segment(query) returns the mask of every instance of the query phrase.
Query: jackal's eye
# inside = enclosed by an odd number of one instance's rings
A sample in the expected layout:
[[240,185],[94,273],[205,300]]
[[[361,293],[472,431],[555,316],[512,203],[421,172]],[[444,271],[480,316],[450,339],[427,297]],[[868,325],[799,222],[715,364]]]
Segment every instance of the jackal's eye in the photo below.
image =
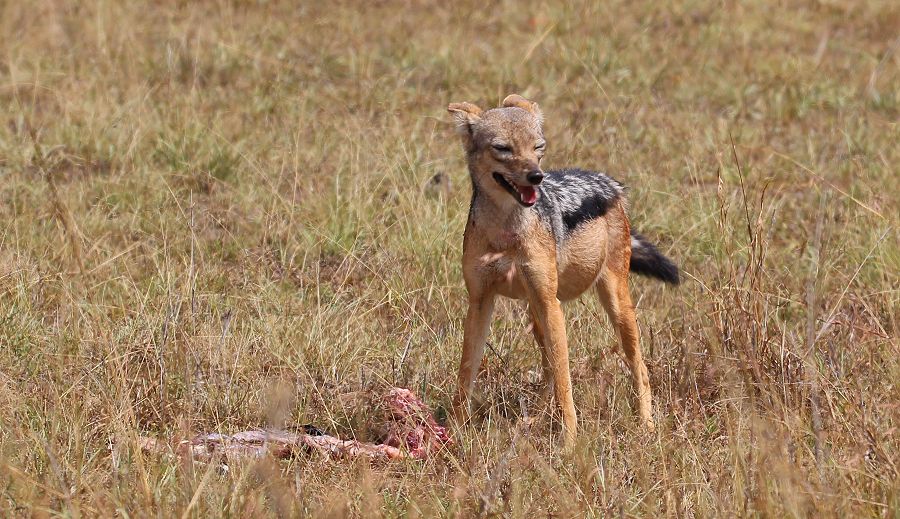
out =
[[496,151],[500,153],[508,153],[512,151],[510,146],[503,144],[492,144],[492,148]]
[[537,144],[536,144],[534,149],[538,152],[542,152],[544,151],[546,147],[546,143],[545,142],[541,142]]

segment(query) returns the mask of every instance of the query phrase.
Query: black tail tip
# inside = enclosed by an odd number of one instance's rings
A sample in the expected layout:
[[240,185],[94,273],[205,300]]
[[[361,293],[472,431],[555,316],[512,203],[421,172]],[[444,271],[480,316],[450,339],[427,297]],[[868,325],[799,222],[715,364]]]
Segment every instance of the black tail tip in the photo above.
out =
[[673,285],[680,285],[680,279],[679,270],[675,263],[663,254],[651,243],[642,236],[638,234],[632,233],[632,253],[630,265],[630,271],[640,275],[654,278]]
[[667,258],[662,256],[651,261],[646,261],[640,260],[636,262],[633,258],[630,267],[630,271],[637,274],[657,279],[669,284],[676,285],[680,285],[680,277],[678,267]]

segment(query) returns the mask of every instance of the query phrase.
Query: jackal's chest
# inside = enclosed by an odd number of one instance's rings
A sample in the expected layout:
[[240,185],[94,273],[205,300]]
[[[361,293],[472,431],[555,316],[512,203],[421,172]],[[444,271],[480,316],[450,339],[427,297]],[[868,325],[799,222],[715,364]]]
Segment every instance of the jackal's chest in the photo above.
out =
[[524,298],[525,294],[523,281],[521,277],[521,271],[518,265],[516,256],[510,252],[492,252],[488,251],[476,256],[473,266],[482,283],[491,286],[501,295],[513,298]]

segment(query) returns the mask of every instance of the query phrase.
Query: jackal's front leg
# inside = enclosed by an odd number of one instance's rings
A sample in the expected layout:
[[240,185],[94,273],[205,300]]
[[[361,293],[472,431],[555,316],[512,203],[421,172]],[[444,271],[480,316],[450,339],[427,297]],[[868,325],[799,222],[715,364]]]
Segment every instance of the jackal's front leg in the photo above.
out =
[[573,397],[569,366],[568,349],[564,315],[557,294],[557,279],[555,257],[545,263],[534,261],[522,266],[529,303],[542,339],[539,343],[549,372],[552,376],[553,389],[554,395],[560,407],[563,420],[564,443],[567,449],[573,447],[577,433],[577,420]]
[[462,355],[458,375],[458,389],[454,404],[454,414],[459,422],[463,423],[468,419],[469,411],[469,396],[473,388],[478,369],[481,363],[490,326],[494,303],[494,296],[482,294],[474,295],[470,294],[469,307],[464,325],[464,337]]

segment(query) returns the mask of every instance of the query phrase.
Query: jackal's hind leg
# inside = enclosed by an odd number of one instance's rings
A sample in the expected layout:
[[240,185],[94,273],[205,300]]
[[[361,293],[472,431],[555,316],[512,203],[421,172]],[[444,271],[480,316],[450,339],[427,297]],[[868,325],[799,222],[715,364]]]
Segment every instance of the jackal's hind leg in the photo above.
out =
[[596,284],[597,291],[601,301],[615,329],[622,347],[622,352],[626,363],[631,373],[637,400],[637,410],[642,423],[651,431],[654,427],[651,406],[651,391],[647,369],[642,354],[639,342],[639,335],[635,314],[628,287],[628,271],[616,272],[609,268],[605,268]]

